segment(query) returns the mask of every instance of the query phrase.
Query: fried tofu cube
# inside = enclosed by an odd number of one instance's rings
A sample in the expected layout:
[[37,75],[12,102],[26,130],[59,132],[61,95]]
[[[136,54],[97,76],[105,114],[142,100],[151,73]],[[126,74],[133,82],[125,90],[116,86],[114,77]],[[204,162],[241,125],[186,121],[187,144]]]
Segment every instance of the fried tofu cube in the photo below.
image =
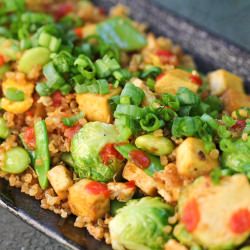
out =
[[69,191],[68,202],[71,211],[74,215],[84,217],[90,221],[95,221],[99,218],[101,218],[109,211],[110,207],[110,201],[108,187],[107,189],[106,185],[98,182],[86,179],[82,179],[70,187]]
[[156,195],[157,191],[156,187],[156,183],[154,179],[143,171],[143,169],[142,169],[133,163],[129,161],[128,161],[124,168],[123,173],[123,178],[124,178],[129,181],[134,181],[136,186],[138,187],[147,195],[153,196]]
[[219,164],[218,159],[213,159],[210,155],[205,152],[205,149],[203,141],[199,139],[190,137],[186,139],[177,147],[176,152],[176,162],[177,170],[180,175],[181,176],[187,178],[194,178],[208,173],[213,169],[219,166]]
[[111,89],[109,94],[104,95],[92,93],[89,93],[77,94],[76,99],[80,109],[85,114],[86,118],[90,121],[98,121],[102,122],[111,123],[112,121],[112,114],[110,106],[108,101],[112,96],[119,95],[121,91],[120,87],[115,89]]
[[231,114],[234,111],[242,107],[250,107],[250,97],[244,93],[233,89],[227,89],[221,97],[222,100],[224,104],[224,109]]
[[24,94],[24,100],[22,101],[12,101],[4,97],[1,100],[0,106],[5,110],[12,113],[17,114],[23,113],[29,109],[32,106],[33,102],[32,94],[34,89],[34,84],[31,82],[27,82],[24,80],[17,81],[12,79],[8,79],[2,83],[2,90],[4,94],[6,93],[8,89],[15,89],[23,92]]
[[198,88],[198,85],[194,83],[190,80],[190,73],[180,69],[173,69],[169,71],[168,71],[165,75],[156,81],[155,88],[156,93],[163,94],[163,93],[167,93],[176,94],[179,88],[184,87],[188,88],[189,89],[194,92],[197,92]]
[[70,171],[64,166],[62,165],[58,165],[49,170],[47,176],[51,185],[57,194],[61,199],[63,199],[67,198],[68,193],[68,189],[73,185],[72,175]]
[[212,96],[213,95],[219,95],[223,94],[225,90],[230,89],[232,89],[240,92],[244,92],[243,83],[242,79],[236,75],[229,72],[223,69],[219,69],[208,74],[208,80],[210,87]]

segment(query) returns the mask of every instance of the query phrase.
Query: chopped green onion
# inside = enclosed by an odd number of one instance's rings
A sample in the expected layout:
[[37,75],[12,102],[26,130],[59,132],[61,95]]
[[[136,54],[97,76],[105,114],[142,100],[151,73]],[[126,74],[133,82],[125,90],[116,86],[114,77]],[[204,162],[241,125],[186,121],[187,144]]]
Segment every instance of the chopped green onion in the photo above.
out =
[[120,104],[118,104],[114,114],[116,116],[114,117],[121,115],[125,115],[130,117],[134,119],[141,119],[143,117],[144,111],[143,109],[139,107],[134,105]]
[[155,89],[155,80],[151,78],[148,78],[146,81],[146,85],[148,86],[150,90],[154,91]]
[[104,79],[99,79],[101,80],[97,80],[98,88],[99,86],[99,94],[103,94],[104,95],[109,93],[110,91],[109,92],[109,87],[108,82]]
[[198,95],[194,93],[190,90],[187,88],[182,87],[182,88],[179,89],[176,95],[177,95],[179,102],[183,105],[191,105],[198,104],[200,101],[200,99]]
[[79,94],[84,93],[90,92],[88,90],[88,86],[84,84],[76,84],[74,90],[75,88],[75,92]]
[[81,112],[71,117],[66,117],[62,118],[62,121],[65,126],[71,127],[75,125],[80,119],[84,117],[84,116],[83,112]]
[[171,95],[173,94],[166,93],[162,95],[162,100],[164,104],[165,105],[170,108],[176,111],[178,111],[180,107],[180,103],[177,97],[178,96]]
[[208,114],[204,114],[201,116],[201,120],[207,123],[211,128],[215,130],[217,129],[219,125],[215,119],[209,115]]
[[39,37],[38,39],[38,43],[40,46],[48,48],[50,51],[55,52],[58,50],[61,44],[61,39],[59,39],[56,37],[49,34],[45,32],[42,32]]
[[65,84],[65,82],[61,75],[59,74],[55,68],[55,67],[51,61],[50,63],[46,64],[43,68],[43,73],[47,80],[47,84],[50,89],[56,90],[60,88],[61,86]]
[[164,125],[164,122],[158,119],[158,118],[155,114],[151,113],[148,113],[144,118],[140,120],[140,125],[142,129],[148,132],[150,132],[154,131],[158,129]]
[[73,66],[73,58],[71,54],[67,51],[63,50],[64,51],[61,51],[52,58],[53,62],[53,63],[57,69],[60,73],[66,73],[70,71],[72,66]]
[[126,96],[130,97],[131,103],[135,105],[139,106],[143,100],[144,96],[145,96],[144,91],[137,87],[131,83],[127,83],[123,89],[121,93],[121,97]]
[[5,97],[11,101],[18,102],[24,101],[25,97],[25,96],[24,92],[15,88],[7,88],[5,92],[4,93]]
[[236,122],[232,117],[227,115],[223,115],[222,118],[222,120],[226,127],[229,128],[233,126]]
[[122,96],[120,99],[120,104],[131,104],[130,99],[130,97],[128,96]]
[[51,89],[48,87],[46,83],[37,83],[35,89],[37,93],[41,96],[50,96],[52,93]]
[[72,90],[73,89],[71,85],[67,84],[66,84],[61,87],[59,88],[61,89],[59,89],[62,94],[65,95],[69,94]]
[[150,66],[146,68],[141,74],[141,78],[144,79],[148,77],[152,77],[154,78],[159,75],[162,71],[163,70],[159,67],[154,66]]
[[93,63],[90,58],[84,55],[81,55],[75,60],[74,65],[76,65],[78,69],[78,70],[82,75],[83,76],[88,79],[93,79],[95,77],[96,71],[95,65]]

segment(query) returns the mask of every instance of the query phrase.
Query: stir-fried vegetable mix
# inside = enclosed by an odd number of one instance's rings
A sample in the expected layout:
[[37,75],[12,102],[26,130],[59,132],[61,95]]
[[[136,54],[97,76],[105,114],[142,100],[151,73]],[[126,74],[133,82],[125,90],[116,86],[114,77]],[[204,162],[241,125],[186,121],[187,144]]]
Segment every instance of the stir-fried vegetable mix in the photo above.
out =
[[111,9],[109,13],[87,1],[76,1],[43,5],[42,2],[17,0],[13,1],[3,0],[0,4],[0,84],[1,88],[0,111],[0,176],[8,180],[10,184],[41,201],[41,206],[65,217],[71,214],[77,216],[74,226],[85,227],[98,240],[104,239],[116,250],[130,250],[241,249],[248,249],[247,242],[250,232],[250,138],[250,97],[244,92],[243,79],[221,68],[205,75],[197,70],[192,58],[166,38],[157,38],[151,33],[146,33],[145,26],[127,18],[128,9],[120,5]]

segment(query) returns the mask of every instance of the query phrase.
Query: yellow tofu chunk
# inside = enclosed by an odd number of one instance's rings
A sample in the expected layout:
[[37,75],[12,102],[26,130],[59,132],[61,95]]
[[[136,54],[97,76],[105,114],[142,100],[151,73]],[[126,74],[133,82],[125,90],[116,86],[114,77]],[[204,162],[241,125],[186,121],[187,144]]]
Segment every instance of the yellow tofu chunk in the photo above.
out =
[[178,147],[176,151],[176,164],[178,173],[183,177],[190,178],[194,178],[208,173],[213,169],[219,166],[219,164],[218,159],[212,159],[209,154],[208,155],[205,151],[204,144],[200,139],[190,137],[186,139],[178,146]]
[[68,193],[68,189],[73,185],[72,175],[70,171],[64,166],[63,165],[59,165],[54,167],[48,172],[47,176],[51,185],[57,194],[61,199],[63,199],[67,198]]
[[1,100],[0,106],[5,110],[12,113],[17,114],[23,113],[29,109],[32,106],[33,102],[32,94],[34,89],[34,85],[32,82],[20,81],[16,81],[12,79],[8,79],[2,83],[2,90],[4,94],[6,93],[7,89],[12,88],[14,88],[23,92],[25,96],[23,101],[12,101],[4,97]]
[[221,97],[222,100],[224,104],[224,109],[231,114],[234,111],[242,107],[250,107],[250,97],[244,93],[233,89],[227,89],[223,94]]
[[128,161],[124,168],[123,173],[123,178],[124,178],[129,181],[134,181],[136,186],[140,188],[146,195],[154,196],[157,193],[156,184],[155,180],[150,176],[145,173],[142,169],[133,163],[129,161]]
[[208,80],[210,87],[212,96],[213,95],[219,95],[223,94],[224,91],[228,89],[232,89],[240,92],[244,92],[243,83],[242,79],[236,75],[229,72],[223,69],[219,69],[208,74]]
[[194,83],[190,80],[190,73],[180,69],[173,69],[169,71],[168,71],[165,75],[158,80],[156,81],[155,88],[156,93],[163,94],[163,93],[167,93],[176,94],[179,88],[184,87],[185,87],[189,89],[194,92],[197,92],[198,88],[198,85]]
[[110,106],[108,102],[109,99],[113,96],[120,94],[121,90],[120,88],[118,88],[110,90],[110,93],[105,95],[90,93],[77,94],[76,99],[80,109],[85,114],[86,118],[90,121],[98,121],[107,123],[111,123],[112,119],[112,114]]
[[[77,216],[81,216],[86,218],[91,221],[95,221],[99,218],[103,217],[110,209],[110,202],[109,195],[107,195],[108,189],[106,193],[104,192],[96,192],[98,188],[98,185],[106,185],[90,180],[86,179],[82,179],[69,188],[68,203],[72,213]],[[97,186],[93,188],[94,192],[91,192],[90,186],[94,184]]]

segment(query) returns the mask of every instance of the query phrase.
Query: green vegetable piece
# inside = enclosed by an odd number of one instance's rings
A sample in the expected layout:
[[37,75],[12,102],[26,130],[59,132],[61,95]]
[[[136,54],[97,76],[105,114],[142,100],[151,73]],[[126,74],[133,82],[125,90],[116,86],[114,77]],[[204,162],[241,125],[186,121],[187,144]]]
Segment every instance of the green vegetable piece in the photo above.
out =
[[120,96],[123,97],[130,97],[130,99],[134,105],[139,106],[143,100],[144,96],[145,96],[144,91],[137,87],[133,84],[131,83],[127,83],[123,89]]
[[63,162],[64,162],[69,166],[73,168],[75,168],[75,164],[73,160],[72,155],[69,153],[66,152],[62,154],[61,158]]
[[226,167],[231,169],[236,172],[245,173],[245,174],[250,172],[250,140],[249,138],[246,142],[241,139],[235,140],[225,139],[221,141],[220,145],[220,149],[223,151],[221,161],[222,159],[222,165]]
[[97,25],[97,32],[99,35],[107,44],[114,45],[123,50],[127,51],[131,51],[138,50],[144,47],[147,43],[146,39],[133,25],[131,21],[131,20],[124,18],[119,17],[115,17],[115,18],[108,19],[105,21]]
[[126,202],[121,202],[117,200],[112,200],[110,206],[110,212],[112,216],[115,216],[120,208],[124,207],[126,204]]
[[118,152],[126,159],[129,159],[129,155],[132,150],[136,150],[137,148],[134,146],[130,144],[119,144],[121,145],[116,145],[115,147]]
[[125,115],[133,119],[139,119],[143,117],[144,111],[143,109],[135,105],[122,104],[118,104],[114,114],[115,117],[119,117],[121,115]]
[[49,146],[48,135],[46,125],[44,120],[41,120],[35,123],[35,136],[36,140],[35,163],[35,170],[38,176],[39,183],[42,189],[46,189],[48,185],[48,181],[47,174],[49,170],[50,166],[50,161]]
[[174,147],[172,141],[165,137],[159,137],[155,136],[152,134],[145,134],[147,135],[143,135],[136,138],[135,143],[136,147],[157,156],[166,155],[170,154],[173,151]]
[[0,37],[0,48],[1,54],[2,54],[6,57],[11,60],[15,60],[17,59],[17,55],[20,51],[20,47],[18,41],[17,41],[13,39],[8,39],[4,37]]
[[140,125],[142,129],[148,132],[152,132],[158,129],[164,125],[164,122],[160,120],[159,119],[155,114],[151,113],[147,113],[140,121]]
[[136,200],[132,200],[127,203],[127,205],[118,210],[115,216],[109,224],[109,228],[111,237],[112,247],[115,250],[125,249],[134,250],[160,250],[164,248],[164,245],[171,236],[167,233],[166,233],[164,229],[167,225],[168,218],[173,214],[174,209],[159,198],[146,197]]
[[11,101],[15,102],[19,102],[24,101],[25,97],[25,96],[24,92],[15,88],[7,88],[5,92],[4,93],[5,97]]
[[32,48],[28,50],[25,51],[20,60],[18,64],[18,70],[24,73],[28,74],[34,67],[38,66],[42,66],[46,64],[49,60],[50,52],[47,48],[39,47],[35,47],[37,48]]
[[8,173],[17,174],[24,172],[29,166],[29,165],[31,162],[28,152],[24,149],[20,147],[16,147],[9,150],[5,153],[5,158],[4,165],[2,168],[3,171]]
[[80,120],[80,119],[84,117],[84,116],[83,112],[79,112],[79,113],[71,117],[66,117],[62,118],[62,121],[64,125],[70,127],[74,125],[76,125],[74,124]]
[[7,123],[1,116],[0,118],[0,137],[1,139],[5,139],[9,136],[10,132],[9,127],[8,129]]
[[0,80],[2,80],[4,76],[5,73],[9,71],[10,67],[8,64],[5,64],[1,66],[0,69]]
[[105,165],[102,161],[100,156],[100,152],[105,145],[109,143],[114,143],[118,142],[118,133],[113,125],[100,122],[88,122],[73,138],[71,144],[71,152],[75,165],[74,170],[80,178],[89,178],[96,181],[105,182],[111,181],[116,175],[120,172],[122,165],[121,161],[111,161],[110,164]]

